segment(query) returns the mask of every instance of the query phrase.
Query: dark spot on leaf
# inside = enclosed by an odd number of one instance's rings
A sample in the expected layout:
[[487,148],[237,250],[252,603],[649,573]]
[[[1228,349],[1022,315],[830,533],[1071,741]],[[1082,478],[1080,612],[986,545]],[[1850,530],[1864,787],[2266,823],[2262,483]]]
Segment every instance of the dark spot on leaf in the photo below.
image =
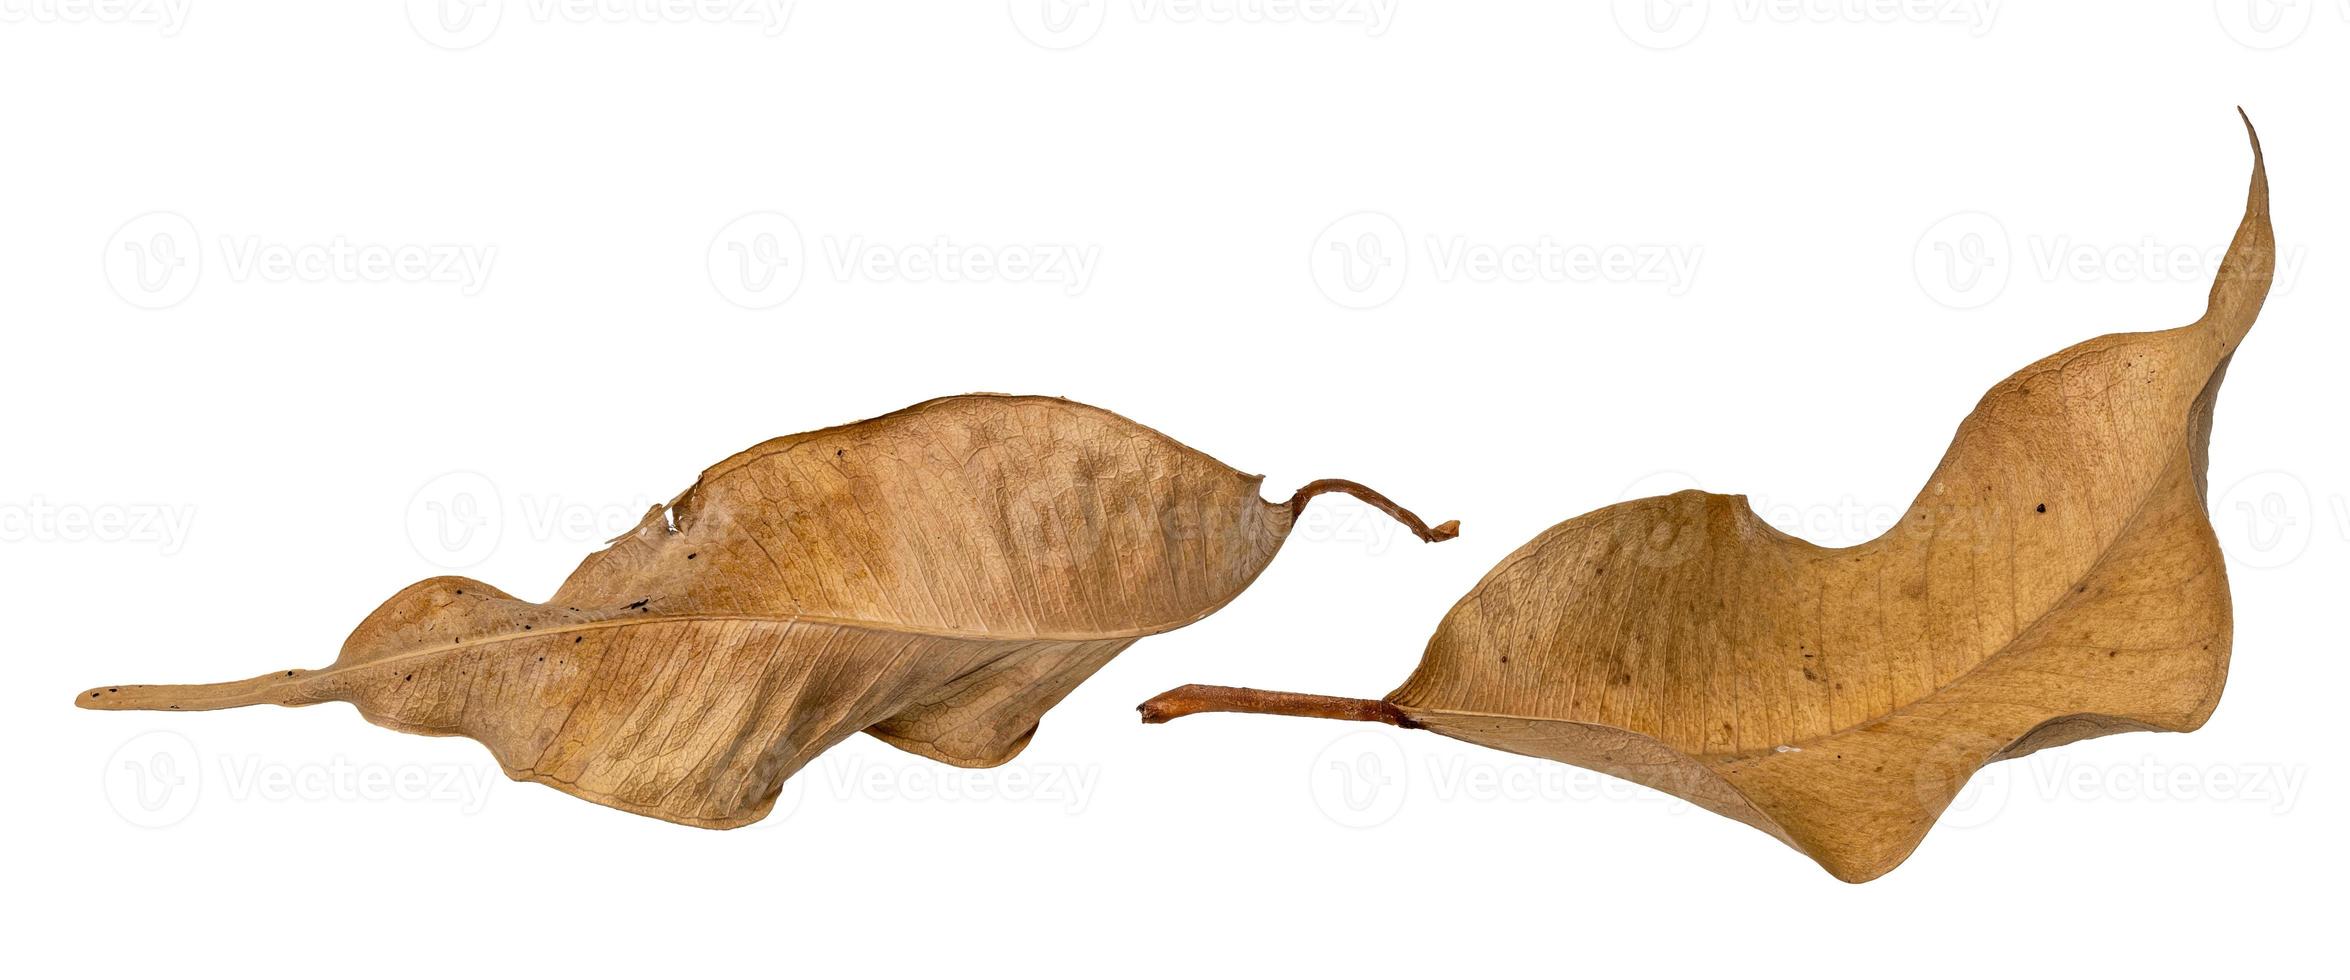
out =
[[2047,512],[2047,507],[2045,503],[2042,503],[2037,505],[2035,509],[2037,513],[2041,513],[2043,514]]
[[699,553],[689,553],[686,557],[689,561],[697,558]]

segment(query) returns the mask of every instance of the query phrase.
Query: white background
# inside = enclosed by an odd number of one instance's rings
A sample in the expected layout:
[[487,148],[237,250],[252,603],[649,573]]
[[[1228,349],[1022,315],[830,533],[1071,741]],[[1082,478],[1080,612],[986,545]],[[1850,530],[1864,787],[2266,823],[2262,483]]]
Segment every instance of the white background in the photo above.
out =
[[[6,955],[13,968],[420,976],[556,963],[590,972],[1183,975],[1279,969],[1403,973],[2211,971],[2303,963],[2342,917],[2341,608],[2350,521],[2342,446],[2349,10],[2335,2],[1779,6],[1438,3],[1112,2],[910,3],[721,8],[413,5],[0,0],[5,453],[0,455],[0,591],[9,606]],[[1900,511],[1980,392],[2028,360],[2099,333],[2188,323],[2241,210],[2249,161],[2236,104],[2265,136],[2285,271],[2221,398],[2209,483],[2236,599],[2235,665],[2224,701],[2201,733],[2108,737],[1991,768],[1903,868],[1853,887],[1754,830],[1630,785],[1415,732],[1227,715],[1144,728],[1131,706],[1184,681],[1379,697],[1407,674],[1438,617],[1496,560],[1555,521],[1625,498],[1702,484],[1824,544],[1864,541]],[[454,568],[531,598],[711,462],[756,441],[973,389],[1066,395],[1129,415],[1287,490],[1319,476],[1361,479],[1465,535],[1423,547],[1358,505],[1326,499],[1253,589],[1204,623],[1141,642],[1050,714],[1028,752],[1003,770],[964,773],[853,738],[797,777],[773,819],[725,834],[671,826],[502,779],[480,746],[375,729],[344,705],[180,715],[76,712],[70,695],[92,683],[218,680],[326,663],[357,619],[405,583]]]

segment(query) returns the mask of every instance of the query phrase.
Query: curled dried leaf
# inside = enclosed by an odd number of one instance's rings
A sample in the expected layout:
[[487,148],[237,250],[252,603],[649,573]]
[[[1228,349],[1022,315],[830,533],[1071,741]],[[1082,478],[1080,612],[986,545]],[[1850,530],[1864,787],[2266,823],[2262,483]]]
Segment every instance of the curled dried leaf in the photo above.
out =
[[1228,603],[1266,567],[1310,498],[1331,490],[1361,497],[1432,542],[1453,536],[1457,523],[1432,528],[1375,492],[1346,481],[1318,481],[1281,504],[1259,499],[1260,478],[1238,472],[1155,431],[1103,410],[1060,399],[979,395],[934,400],[873,420],[772,440],[733,456],[579,567],[547,603],[528,602],[466,577],[431,578],[400,591],[359,624],[332,665],[218,684],[109,686],[84,691],[75,701],[87,708],[187,710],[350,701],[370,722],[409,733],[468,736],[488,746],[508,775],[638,814],[712,829],[742,826],[766,815],[786,779],[819,753],[858,731],[953,766],[997,766],[1025,748],[1043,713],[1137,638],[1186,626]]
[[2106,733],[2197,729],[2213,711],[2227,671],[2231,617],[2222,557],[2204,509],[2206,450],[2220,378],[2264,301],[2275,267],[2265,171],[2256,135],[2247,209],[2198,322],[2174,330],[2100,336],[2033,363],[1994,387],[1960,426],[1951,448],[1894,530],[1854,548],[1822,548],[1771,528],[1738,497],[1692,491],[1622,503],[1557,524],[1503,561],[1444,617],[1413,675],[1381,701],[1194,686],[1165,693],[1141,707],[1152,723],[1207,710],[1383,721],[1614,774],[1685,798],[1769,832],[1850,882],[1872,879],[1905,860],[1973,772],[1991,762]]

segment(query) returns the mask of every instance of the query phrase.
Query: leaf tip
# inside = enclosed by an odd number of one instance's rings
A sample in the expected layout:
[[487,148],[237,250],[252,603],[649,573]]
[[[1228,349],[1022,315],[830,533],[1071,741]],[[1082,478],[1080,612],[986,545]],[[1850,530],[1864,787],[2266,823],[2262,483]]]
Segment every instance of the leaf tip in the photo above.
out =
[[[75,696],[75,703],[78,707],[91,710],[132,710],[151,709],[158,706],[150,703],[150,699],[142,696],[141,685],[112,685],[86,689]],[[176,704],[169,707],[177,708]]]

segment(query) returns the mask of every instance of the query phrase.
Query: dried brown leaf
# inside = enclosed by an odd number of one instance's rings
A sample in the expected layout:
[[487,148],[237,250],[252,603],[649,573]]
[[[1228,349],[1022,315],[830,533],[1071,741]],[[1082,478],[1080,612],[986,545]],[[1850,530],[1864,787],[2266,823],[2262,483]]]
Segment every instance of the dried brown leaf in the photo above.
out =
[[187,710],[349,701],[371,722],[405,732],[471,737],[488,746],[508,775],[628,811],[691,825],[727,829],[763,818],[787,778],[822,751],[860,730],[914,753],[959,766],[996,766],[1023,750],[1044,712],[1136,639],[1196,622],[1232,599],[1266,567],[1309,498],[1334,489],[1366,499],[1431,541],[1452,537],[1455,523],[1432,529],[1376,493],[1345,481],[1317,481],[1283,504],[1259,499],[1261,478],[1240,473],[1151,429],[1100,409],[1052,398],[976,395],[935,400],[864,422],[771,440],[728,459],[577,569],[549,602],[530,603],[465,577],[429,578],[397,593],[356,627],[333,665],[218,684],[106,686],[76,698],[86,708]]
[[2198,322],[2174,330],[2100,336],[2032,364],[1994,387],[1960,426],[1949,451],[1894,530],[1854,548],[1823,548],[1777,531],[1737,497],[1690,491],[1615,505],[1556,525],[1503,561],[1445,616],[1412,676],[1381,702],[1197,686],[1171,691],[1142,706],[1146,722],[1217,710],[1383,721],[1610,773],[1684,797],[1773,834],[1847,881],[1874,879],[1907,858],[1970,775],[1985,764],[2084,738],[2125,731],[2197,729],[2211,714],[2226,675],[2232,621],[2221,553],[2205,512],[2206,449],[2217,386],[2267,294],[2275,261],[2258,137],[2246,212]]

